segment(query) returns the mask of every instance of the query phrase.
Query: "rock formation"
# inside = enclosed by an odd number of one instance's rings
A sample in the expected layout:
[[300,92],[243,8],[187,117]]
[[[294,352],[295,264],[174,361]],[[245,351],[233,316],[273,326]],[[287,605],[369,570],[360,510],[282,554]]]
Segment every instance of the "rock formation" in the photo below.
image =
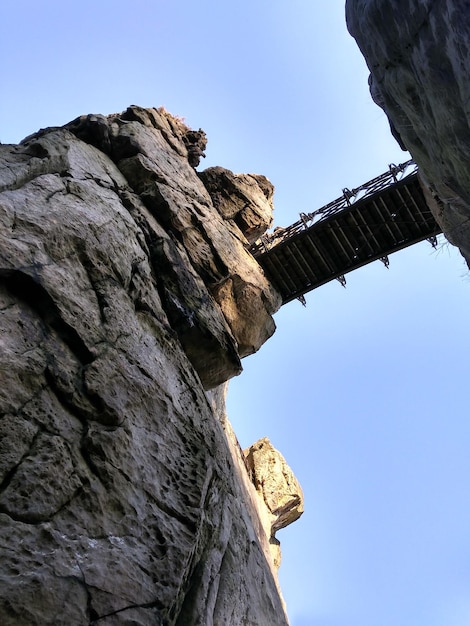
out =
[[349,30],[356,40],[370,69],[370,86],[373,99],[387,114],[394,134],[401,146],[409,151],[419,166],[421,179],[431,205],[433,196],[443,201],[443,208],[436,202],[433,211],[447,238],[459,248],[469,264],[470,258],[470,170],[468,166],[470,158],[470,82],[467,75],[470,62],[470,9],[467,0],[448,0],[444,2],[428,0],[346,0],[346,17]]
[[264,508],[265,513],[262,517],[266,534],[270,539],[271,549],[275,564],[279,567],[281,554],[278,541],[275,536],[276,532],[297,520],[303,514],[303,495],[302,490],[292,471],[281,454],[272,445],[267,437],[261,439],[244,451],[247,467],[259,498]]
[[[263,527],[264,514],[235,438],[223,413],[223,383],[241,371],[240,358],[257,350],[275,329],[272,317],[281,301],[246,248],[271,223],[272,186],[263,176],[237,175],[218,167],[199,174],[194,169],[205,150],[205,133],[191,130],[163,110],[131,107],[118,116],[82,116],[64,127],[41,130],[17,145],[0,145],[0,315],[2,350],[0,354],[0,622],[2,626],[161,625],[286,625],[271,549],[275,530],[301,513],[301,502],[291,478],[277,490],[283,502],[268,501],[271,519],[267,534]],[[259,489],[261,470],[253,469]]]

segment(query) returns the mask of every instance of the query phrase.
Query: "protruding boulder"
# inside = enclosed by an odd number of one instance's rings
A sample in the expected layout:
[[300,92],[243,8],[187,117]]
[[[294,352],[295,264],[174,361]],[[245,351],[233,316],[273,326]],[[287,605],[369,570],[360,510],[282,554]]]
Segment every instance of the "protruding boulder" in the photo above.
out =
[[265,529],[270,539],[274,558],[280,565],[280,556],[279,543],[275,537],[276,532],[294,522],[301,516],[304,510],[304,501],[302,489],[291,469],[280,452],[273,447],[270,440],[266,437],[259,440],[244,451],[247,467],[256,490],[268,513],[267,520],[270,527]]
[[222,167],[212,167],[202,171],[199,175],[210,195],[213,203],[224,219],[234,221],[251,244],[255,241],[273,224],[273,200],[274,188],[272,184],[265,176],[250,174],[236,174]]

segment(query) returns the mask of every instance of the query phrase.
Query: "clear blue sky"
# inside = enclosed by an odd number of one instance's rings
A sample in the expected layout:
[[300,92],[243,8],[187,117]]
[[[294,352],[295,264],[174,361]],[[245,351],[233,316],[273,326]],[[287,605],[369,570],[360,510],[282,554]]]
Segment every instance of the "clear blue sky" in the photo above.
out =
[[[346,290],[335,281],[307,296],[307,309],[294,301],[276,315],[278,331],[259,353],[244,361],[245,372],[230,385],[229,412],[243,447],[268,435],[294,469],[304,489],[306,513],[296,524],[278,533],[283,549],[281,581],[292,626],[469,626],[470,622],[470,424],[467,413],[470,279],[456,250],[444,245],[436,253],[425,243],[392,256],[389,271],[378,262],[349,275]],[[297,220],[299,211],[310,211],[385,170],[389,163],[407,160],[391,137],[385,117],[370,100],[367,89],[367,68],[345,28],[343,0],[240,0],[236,3],[209,1],[61,1],[3,0],[0,9],[0,141],[13,143],[41,127],[62,124],[83,113],[113,113],[133,104],[165,107],[208,133],[207,159],[201,166],[222,165],[235,171],[266,174],[276,186],[276,225],[287,225]]]

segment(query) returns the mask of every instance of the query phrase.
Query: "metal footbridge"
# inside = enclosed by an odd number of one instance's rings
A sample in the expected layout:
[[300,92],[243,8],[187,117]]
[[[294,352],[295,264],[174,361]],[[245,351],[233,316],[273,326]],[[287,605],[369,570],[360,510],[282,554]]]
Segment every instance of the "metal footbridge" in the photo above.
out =
[[441,231],[430,210],[418,179],[418,169],[412,160],[399,165],[390,165],[387,172],[354,189],[344,189],[341,197],[312,213],[301,213],[299,221],[286,228],[278,228],[262,237],[253,244],[250,250],[273,284],[281,294],[284,304],[297,298],[305,305],[304,294],[334,279],[346,286],[345,274],[371,262],[379,259],[388,267],[388,255],[423,240],[428,240],[435,247],[437,243],[436,237]]

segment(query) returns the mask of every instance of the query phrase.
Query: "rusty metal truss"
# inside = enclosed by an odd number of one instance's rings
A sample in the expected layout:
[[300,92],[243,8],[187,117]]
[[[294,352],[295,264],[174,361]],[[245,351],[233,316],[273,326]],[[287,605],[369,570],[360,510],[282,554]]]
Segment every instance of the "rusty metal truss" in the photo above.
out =
[[387,269],[389,265],[388,254],[428,238],[434,247],[437,236],[441,231],[428,206],[418,179],[417,167],[412,160],[399,165],[390,165],[387,172],[354,189],[344,189],[341,197],[311,213],[301,213],[298,221],[286,228],[279,228],[257,240],[250,250],[280,293],[284,304],[296,298],[304,302],[303,294],[336,278],[342,286],[346,285],[345,274],[375,260],[381,260]]

